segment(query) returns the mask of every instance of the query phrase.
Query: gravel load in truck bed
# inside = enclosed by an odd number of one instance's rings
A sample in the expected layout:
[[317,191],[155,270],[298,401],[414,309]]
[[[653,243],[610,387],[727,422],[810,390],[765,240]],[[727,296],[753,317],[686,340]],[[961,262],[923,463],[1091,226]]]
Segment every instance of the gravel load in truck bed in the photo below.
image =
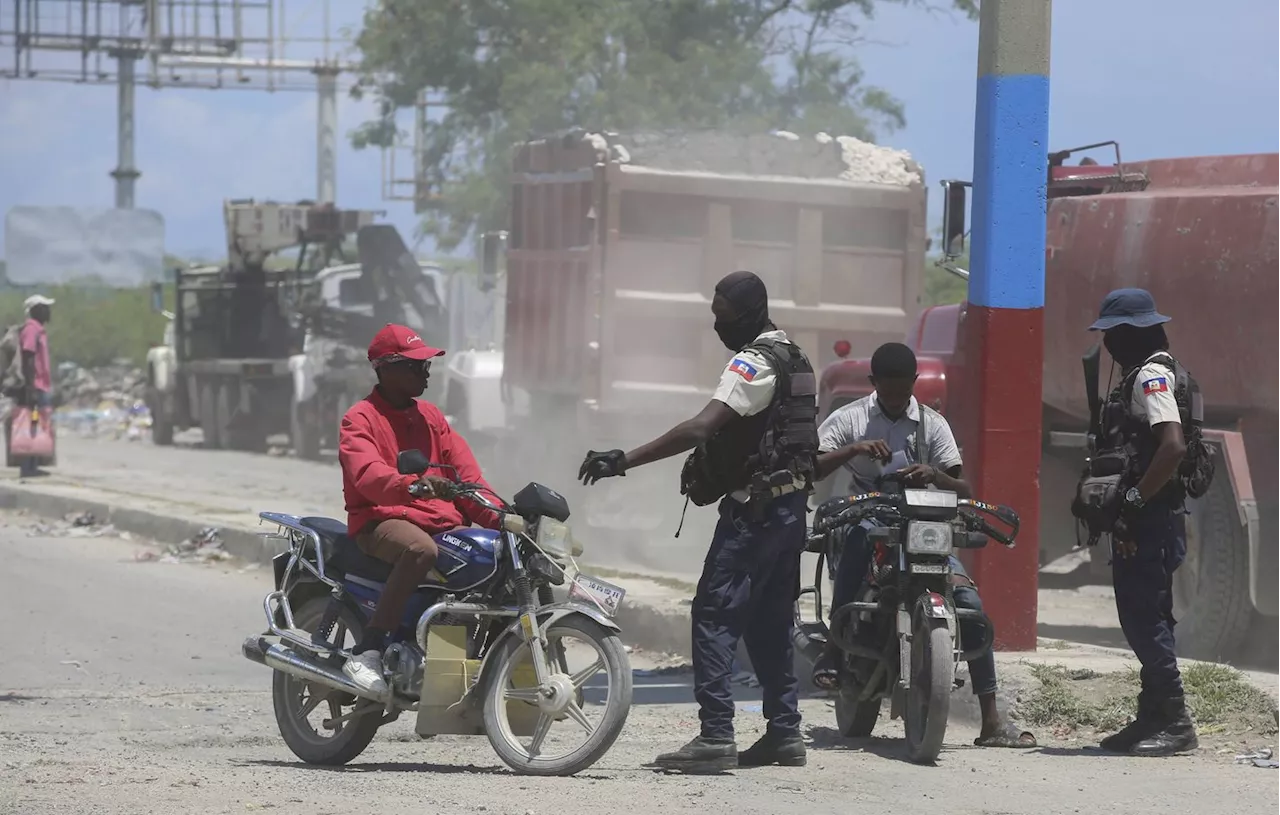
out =
[[[876,145],[847,136],[833,137],[824,133],[809,137],[783,132],[743,135],[704,131],[679,133],[657,133],[613,134],[603,137],[611,148],[612,158],[620,162],[672,171],[841,179],[858,183],[889,184],[903,186],[922,182],[920,167],[906,151]],[[599,145],[601,137],[593,134],[587,137]]]

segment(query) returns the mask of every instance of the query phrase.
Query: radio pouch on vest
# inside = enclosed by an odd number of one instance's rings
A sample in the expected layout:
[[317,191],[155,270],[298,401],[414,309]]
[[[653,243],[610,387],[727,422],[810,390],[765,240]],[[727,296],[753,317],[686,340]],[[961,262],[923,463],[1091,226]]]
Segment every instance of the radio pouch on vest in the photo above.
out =
[[1113,531],[1118,520],[1123,498],[1121,493],[1132,466],[1131,458],[1126,452],[1113,450],[1101,453],[1091,458],[1085,468],[1077,487],[1077,493],[1072,505],[1072,514],[1084,524],[1089,534],[1088,545],[1094,546],[1100,537]]

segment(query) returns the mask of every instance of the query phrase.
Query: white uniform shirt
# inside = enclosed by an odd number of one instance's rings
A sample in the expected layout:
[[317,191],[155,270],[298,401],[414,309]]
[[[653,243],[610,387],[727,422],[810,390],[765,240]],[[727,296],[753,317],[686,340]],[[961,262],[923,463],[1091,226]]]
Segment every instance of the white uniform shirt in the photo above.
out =
[[[868,396],[845,405],[832,412],[819,428],[819,451],[831,452],[854,443],[870,440],[883,440],[892,452],[904,454],[908,462],[929,464],[945,471],[962,464],[961,456],[950,426],[940,414],[931,414],[926,424],[926,437],[919,446],[925,461],[916,461],[916,434],[919,426],[921,409],[916,399],[912,397],[904,414],[895,421],[884,414],[874,392]],[[880,464],[870,456],[858,455],[842,466],[843,472],[837,475],[836,489],[846,492],[866,492],[875,490],[874,479],[883,472]]]
[[[739,416],[746,417],[761,413],[770,403],[776,390],[777,378],[772,362],[762,354],[751,350],[746,350],[736,354],[725,367],[712,398],[725,404],[735,411]],[[761,333],[756,340],[774,340],[790,343],[782,329]]]
[[1174,394],[1175,374],[1172,367],[1165,364],[1152,362],[1150,356],[1137,373],[1134,382],[1130,407],[1130,415],[1136,419],[1144,419],[1153,427],[1161,423],[1172,422],[1180,424],[1180,415]]
[[[758,414],[767,408],[772,401],[777,385],[777,376],[772,361],[760,353],[748,349],[737,353],[726,366],[712,398],[725,404],[741,417],[748,417]],[[790,343],[783,330],[773,330],[761,333],[756,340],[774,340]],[[746,490],[738,490],[730,494],[734,499],[744,503],[749,499]]]

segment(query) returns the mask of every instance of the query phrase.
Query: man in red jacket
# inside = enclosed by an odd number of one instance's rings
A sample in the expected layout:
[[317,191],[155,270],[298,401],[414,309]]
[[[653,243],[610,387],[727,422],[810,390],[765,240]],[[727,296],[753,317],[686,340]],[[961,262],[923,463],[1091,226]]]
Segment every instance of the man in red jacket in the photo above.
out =
[[[341,420],[339,451],[349,531],[364,553],[394,565],[375,611],[343,672],[359,687],[384,693],[383,654],[389,634],[399,627],[410,596],[431,571],[439,554],[432,535],[462,526],[475,524],[497,529],[498,516],[469,499],[448,500],[450,479],[435,475],[401,475],[396,466],[399,451],[420,449],[430,462],[452,465],[459,481],[486,483],[466,441],[453,431],[436,405],[416,399],[426,390],[432,360],[445,352],[426,345],[416,332],[404,326],[389,324],[379,331],[368,348],[368,358],[377,373],[378,384],[367,397],[354,405]],[[426,494],[414,498],[408,490],[416,482],[426,486]]]

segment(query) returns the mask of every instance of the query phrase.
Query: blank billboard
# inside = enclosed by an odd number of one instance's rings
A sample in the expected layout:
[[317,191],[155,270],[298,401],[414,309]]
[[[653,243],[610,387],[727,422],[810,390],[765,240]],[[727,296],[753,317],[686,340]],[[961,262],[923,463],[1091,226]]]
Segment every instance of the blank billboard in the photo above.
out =
[[134,287],[163,278],[164,220],[157,211],[139,209],[15,206],[7,212],[5,222],[5,258],[9,282],[18,285],[54,285],[91,277],[113,287]]

